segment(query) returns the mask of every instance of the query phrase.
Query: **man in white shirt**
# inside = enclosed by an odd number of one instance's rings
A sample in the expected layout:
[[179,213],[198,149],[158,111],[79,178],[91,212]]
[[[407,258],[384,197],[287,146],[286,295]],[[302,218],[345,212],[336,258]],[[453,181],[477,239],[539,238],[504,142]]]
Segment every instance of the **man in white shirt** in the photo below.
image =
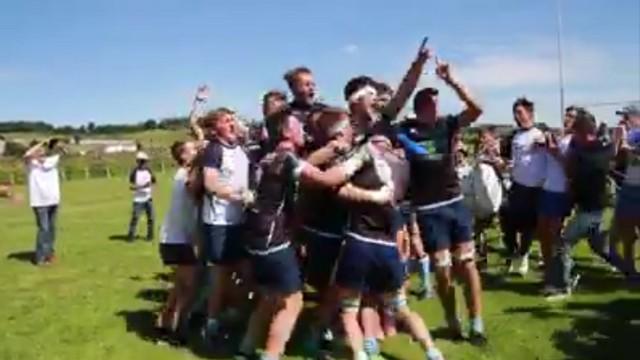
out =
[[[535,127],[534,110],[534,103],[525,98],[518,98],[513,105],[514,118],[519,128],[512,140],[512,167],[511,176],[512,184],[508,198],[508,219],[510,231],[504,233],[504,241],[510,257],[508,264],[510,273],[516,272],[523,276],[528,272],[529,266],[528,257],[536,227],[538,214],[538,202],[542,186],[545,180],[546,168],[546,139],[544,133],[539,129]],[[517,234],[520,234],[520,241],[517,241]]]
[[252,200],[249,190],[249,159],[237,140],[237,125],[234,113],[227,108],[220,108],[210,112],[202,118],[202,124],[205,130],[205,136],[211,139],[203,151],[201,161],[205,194],[202,199],[202,255],[211,270],[215,290],[210,295],[208,305],[208,318],[202,332],[204,339],[208,342],[217,340],[219,333],[219,316],[222,310],[223,300],[233,285],[232,275],[234,271],[241,271],[241,263],[248,257],[242,240],[245,205]]
[[34,145],[25,153],[24,158],[27,171],[30,206],[33,208],[38,228],[35,252],[33,262],[37,265],[46,265],[54,261],[55,230],[57,209],[60,201],[60,191],[58,167],[60,156],[57,152],[61,149],[57,147],[57,138],[41,142]]
[[140,151],[136,155],[137,166],[131,171],[129,179],[130,183],[130,189],[134,192],[133,197],[133,207],[128,234],[128,241],[133,242],[135,235],[138,221],[141,213],[144,211],[147,218],[147,241],[152,241],[154,234],[154,216],[152,196],[152,187],[156,180],[148,165],[149,156],[145,153]]

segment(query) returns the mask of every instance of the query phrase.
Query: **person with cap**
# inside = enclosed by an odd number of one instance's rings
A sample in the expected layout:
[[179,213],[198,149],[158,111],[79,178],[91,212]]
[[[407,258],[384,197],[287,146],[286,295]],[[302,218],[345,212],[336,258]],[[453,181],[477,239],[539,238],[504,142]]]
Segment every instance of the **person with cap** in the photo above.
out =
[[152,188],[156,181],[156,178],[148,165],[149,157],[145,152],[139,151],[136,155],[136,166],[131,171],[129,176],[130,188],[133,192],[133,205],[127,238],[129,242],[133,242],[136,232],[138,221],[142,212],[145,212],[147,219],[147,229],[146,240],[151,241],[154,236],[154,212],[152,196]]
[[640,108],[632,104],[615,113],[622,117],[620,126],[615,129],[613,139],[617,154],[617,168],[620,180],[615,209],[611,246],[611,250],[617,254],[617,247],[621,241],[623,245],[623,254],[625,261],[624,273],[628,276],[637,276],[635,265],[635,255],[634,246],[637,239],[637,231],[640,227]]
[[435,269],[438,294],[442,303],[449,328],[456,338],[463,338],[460,322],[456,310],[455,291],[452,275],[452,267],[460,274],[467,288],[465,292],[471,323],[470,340],[473,344],[482,345],[486,343],[482,318],[482,288],[479,273],[475,263],[475,250],[472,238],[472,219],[470,211],[464,205],[460,182],[456,172],[454,138],[459,131],[477,120],[482,113],[482,108],[452,74],[449,64],[436,60],[436,75],[455,91],[466,107],[459,115],[438,116],[438,90],[434,88],[426,88],[419,91],[414,98],[415,120],[402,123],[396,131],[397,140],[401,143],[411,166],[411,178],[410,191],[412,204],[416,211],[417,221],[425,248],[431,254]]

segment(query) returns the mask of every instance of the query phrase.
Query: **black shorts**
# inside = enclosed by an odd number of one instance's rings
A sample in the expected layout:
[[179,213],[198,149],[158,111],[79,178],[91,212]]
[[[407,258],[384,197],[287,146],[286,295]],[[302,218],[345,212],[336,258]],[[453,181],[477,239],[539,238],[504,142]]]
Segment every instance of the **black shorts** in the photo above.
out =
[[197,260],[196,259],[195,253],[192,245],[188,244],[180,244],[162,243],[159,248],[161,257],[164,264],[168,266],[183,265],[195,265]]
[[305,277],[308,284],[312,286],[317,290],[325,290],[333,283],[336,264],[339,257],[343,242],[343,235],[333,236],[333,234],[321,234],[317,232],[304,231],[307,247],[307,256],[305,260]]

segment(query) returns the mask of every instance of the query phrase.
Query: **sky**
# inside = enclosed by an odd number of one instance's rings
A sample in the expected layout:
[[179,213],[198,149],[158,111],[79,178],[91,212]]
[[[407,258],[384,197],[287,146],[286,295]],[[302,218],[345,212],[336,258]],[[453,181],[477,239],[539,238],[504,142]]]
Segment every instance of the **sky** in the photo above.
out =
[[[260,117],[260,96],[271,88],[286,89],[281,75],[292,66],[305,65],[313,69],[323,101],[343,106],[342,89],[349,77],[366,74],[396,86],[412,60],[424,35],[430,36],[429,45],[440,58],[450,62],[454,73],[486,108],[480,123],[512,123],[511,104],[515,98],[525,95],[536,103],[536,119],[556,126],[560,121],[557,43],[557,1],[562,2],[564,68],[566,103],[589,106],[602,121],[614,122],[618,102],[640,100],[640,0],[441,0],[351,0],[296,1],[292,0],[248,1],[178,0],[3,0],[0,4],[0,120],[44,120],[55,124],[122,123],[187,114],[196,86],[204,82],[212,88],[211,107],[226,105],[249,117]],[[442,112],[458,111],[461,106],[455,95],[433,76],[433,63],[429,64],[420,84],[440,87]]]

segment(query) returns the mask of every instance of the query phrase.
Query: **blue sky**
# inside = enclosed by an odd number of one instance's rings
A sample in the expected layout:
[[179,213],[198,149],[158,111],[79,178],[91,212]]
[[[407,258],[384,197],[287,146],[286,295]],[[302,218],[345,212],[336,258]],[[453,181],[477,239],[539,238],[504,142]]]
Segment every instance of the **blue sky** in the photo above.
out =
[[[430,35],[430,44],[441,58],[449,60],[461,80],[480,98],[486,109],[482,122],[511,122],[510,107],[514,98],[526,94],[538,103],[537,119],[553,124],[559,123],[558,80],[556,54],[556,0],[487,0],[305,1],[283,0],[264,1],[164,0],[4,0],[0,5],[0,120],[44,120],[59,124],[81,124],[89,122],[126,122],[186,114],[194,88],[203,81],[213,87],[212,105],[228,105],[249,116],[258,116],[260,95],[270,88],[285,88],[281,75],[292,66],[305,64],[314,70],[323,100],[342,106],[341,88],[353,75],[368,74],[397,85],[423,35]],[[567,103],[587,104],[640,99],[640,0],[563,0]],[[441,103],[444,111],[455,111],[459,105],[454,95],[444,90]],[[592,108],[601,119],[613,121],[615,106],[600,106]],[[439,85],[430,67],[421,84]]]

